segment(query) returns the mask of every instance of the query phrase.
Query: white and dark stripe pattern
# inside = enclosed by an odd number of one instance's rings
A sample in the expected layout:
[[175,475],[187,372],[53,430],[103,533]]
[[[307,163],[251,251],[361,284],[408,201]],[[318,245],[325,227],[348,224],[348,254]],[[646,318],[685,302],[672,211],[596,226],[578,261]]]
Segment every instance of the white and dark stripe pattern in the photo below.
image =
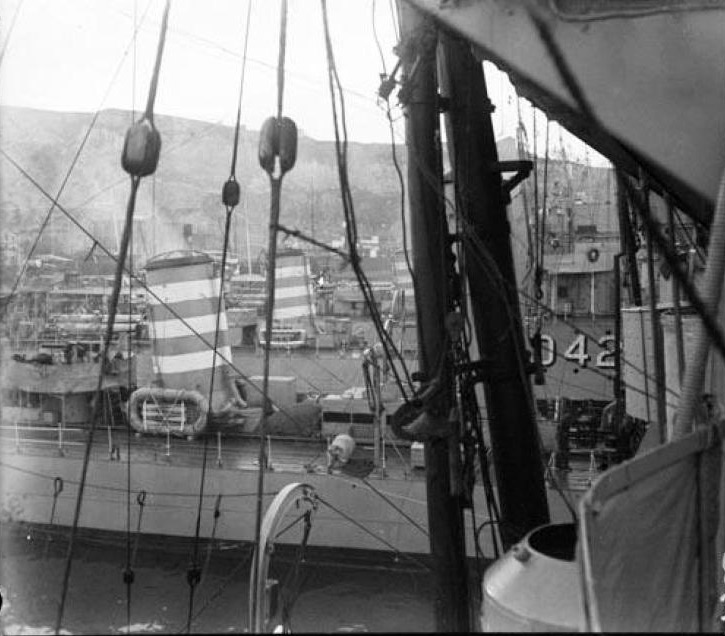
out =
[[276,259],[275,278],[275,300],[273,316],[275,326],[290,326],[294,323],[298,325],[305,321],[308,325],[315,316],[314,293],[309,275],[307,263],[304,253],[300,250],[285,250],[279,252]]
[[220,278],[213,276],[213,261],[201,252],[181,251],[157,256],[147,264],[147,280],[151,293],[149,297],[150,331],[153,347],[152,363],[156,381],[162,388],[198,391],[203,396],[209,396],[212,365],[216,366],[213,396],[209,403],[213,412],[231,400],[239,397],[228,362],[232,357],[227,328],[227,321],[223,300],[219,322],[218,351],[215,362],[212,347],[214,343],[219,300]]

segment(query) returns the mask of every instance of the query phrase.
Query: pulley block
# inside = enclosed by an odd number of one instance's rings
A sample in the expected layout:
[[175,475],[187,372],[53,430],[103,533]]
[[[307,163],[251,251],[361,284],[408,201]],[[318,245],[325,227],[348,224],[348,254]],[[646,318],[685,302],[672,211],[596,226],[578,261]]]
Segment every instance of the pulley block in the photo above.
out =
[[240,187],[238,182],[231,176],[224,184],[222,194],[222,200],[224,205],[231,208],[237,206],[240,200]]
[[122,168],[132,176],[142,177],[155,173],[160,154],[161,142],[160,134],[150,119],[144,117],[130,127],[126,134],[122,155]]
[[260,132],[258,155],[259,162],[262,168],[270,175],[275,171],[275,160],[278,156],[281,174],[286,173],[295,166],[297,151],[297,127],[292,119],[285,117],[280,118],[270,117],[264,123]]

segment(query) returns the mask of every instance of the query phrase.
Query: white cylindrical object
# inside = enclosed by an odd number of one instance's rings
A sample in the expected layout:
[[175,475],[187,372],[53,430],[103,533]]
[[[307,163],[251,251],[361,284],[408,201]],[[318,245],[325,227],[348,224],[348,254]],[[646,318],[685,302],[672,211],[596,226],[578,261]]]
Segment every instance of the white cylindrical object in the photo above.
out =
[[[242,403],[233,379],[230,364],[232,357],[228,336],[226,315],[223,301],[219,303],[220,279],[213,276],[213,260],[202,252],[182,250],[156,256],[146,266],[150,294],[149,299],[150,324],[153,347],[153,365],[157,383],[164,388],[198,392],[209,399],[212,365],[216,367],[212,396],[209,401],[212,413],[231,403]],[[212,347],[215,341],[218,308],[220,310],[219,323],[218,351],[215,357]]]
[[350,435],[344,434],[338,434],[330,445],[328,451],[332,458],[336,460],[340,464],[346,464],[349,460],[355,448],[355,440]]
[[275,302],[273,318],[276,323],[283,325],[288,321],[293,320],[311,321],[315,315],[315,307],[312,301],[314,296],[305,255],[301,250],[290,249],[281,251],[277,254],[275,270]]

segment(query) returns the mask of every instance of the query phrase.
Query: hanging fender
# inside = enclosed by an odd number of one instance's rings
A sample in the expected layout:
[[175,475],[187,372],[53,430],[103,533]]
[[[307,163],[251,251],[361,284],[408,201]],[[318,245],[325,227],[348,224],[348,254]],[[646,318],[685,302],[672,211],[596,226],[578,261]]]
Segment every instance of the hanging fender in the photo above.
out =
[[130,424],[138,433],[157,434],[165,434],[169,432],[172,436],[183,437],[195,436],[203,432],[206,426],[209,409],[208,400],[197,391],[189,390],[164,389],[156,387],[141,387],[132,394],[130,400]]

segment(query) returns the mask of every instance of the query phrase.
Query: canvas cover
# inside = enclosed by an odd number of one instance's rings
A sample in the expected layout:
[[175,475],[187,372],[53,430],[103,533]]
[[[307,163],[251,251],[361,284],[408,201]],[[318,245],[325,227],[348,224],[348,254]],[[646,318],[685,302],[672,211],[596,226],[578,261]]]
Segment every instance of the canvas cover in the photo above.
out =
[[717,597],[723,593],[723,550],[722,427],[707,426],[673,443],[660,446],[603,474],[580,503],[580,560],[582,571],[585,623],[582,627],[588,631],[681,632],[714,631],[723,612]]

